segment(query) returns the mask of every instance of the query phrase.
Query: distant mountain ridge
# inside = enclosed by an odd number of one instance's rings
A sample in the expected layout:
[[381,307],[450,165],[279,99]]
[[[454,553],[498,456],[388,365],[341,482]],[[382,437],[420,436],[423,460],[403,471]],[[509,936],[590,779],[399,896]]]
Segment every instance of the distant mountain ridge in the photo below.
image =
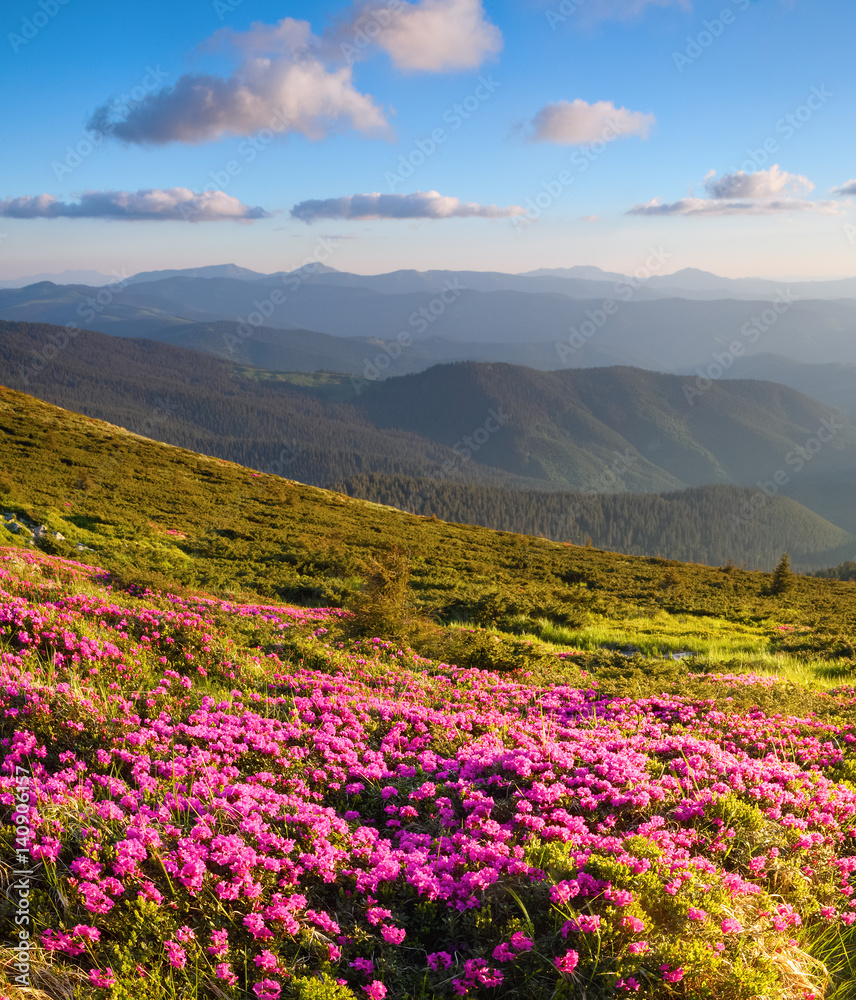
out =
[[[88,286],[42,283],[22,289],[0,290],[0,318],[89,328],[116,335],[171,339],[178,328],[191,324],[232,320],[247,340],[258,327],[311,330],[331,336],[371,338],[403,345],[430,338],[472,345],[473,357],[553,368],[624,364],[660,371],[682,370],[700,362],[706,367],[732,348],[742,354],[775,353],[806,363],[856,363],[856,299],[803,301],[790,289],[779,292],[777,301],[621,298],[607,282],[608,298],[576,299],[557,291],[479,290],[464,285],[465,272],[438,272],[432,288],[391,293],[349,284],[349,276],[300,273],[275,281],[231,278],[171,277],[99,290]],[[461,358],[461,348],[457,346],[438,362]],[[398,276],[406,286],[417,272],[401,272]],[[546,277],[536,279],[553,287],[559,279]],[[487,352],[483,345],[514,345]]]
[[60,273],[44,273],[13,279],[0,280],[0,289],[9,288],[20,288],[46,281],[58,284],[84,284],[95,287],[106,285],[121,279],[114,275],[107,275],[94,270],[66,270]]
[[[388,294],[440,288],[447,279],[457,277],[466,288],[485,291],[501,290],[558,291],[571,297],[584,298],[607,292],[603,285],[629,285],[635,289],[639,298],[684,297],[700,297],[766,299],[774,297],[783,287],[790,286],[800,298],[831,299],[856,297],[856,278],[816,280],[796,280],[757,278],[728,278],[695,268],[684,268],[670,274],[655,273],[642,277],[607,271],[592,265],[545,268],[516,273],[430,269],[426,271],[405,270],[369,275],[344,272],[324,264],[310,264],[295,271],[279,271],[268,274],[229,264],[163,271],[140,272],[128,280],[133,284],[168,277],[231,277],[254,281],[280,278],[285,275],[303,272],[313,280],[326,284],[368,288]],[[552,279],[552,287],[539,279]]]
[[264,274],[232,264],[202,266],[195,268],[156,270],[136,273],[128,279],[128,284],[137,284],[161,280],[172,277],[231,278],[246,280],[257,280],[268,276]]
[[431,269],[424,271],[406,269],[376,274],[359,274],[339,270],[326,264],[311,262],[291,271],[261,272],[232,263],[185,268],[143,271],[121,279],[96,271],[70,270],[57,274],[44,273],[25,278],[0,280],[0,288],[20,288],[45,281],[61,284],[88,284],[96,287],[121,280],[127,285],[138,285],[176,277],[214,279],[228,278],[252,282],[277,282],[292,276],[299,276],[301,280],[339,287],[366,288],[386,295],[439,290],[447,280],[456,280],[469,289],[483,291],[506,291],[553,292],[580,299],[605,298],[631,290],[633,299],[642,301],[663,298],[770,300],[785,287],[790,287],[799,299],[825,299],[856,298],[856,277],[834,279],[800,280],[757,278],[728,278],[695,268],[684,268],[672,273],[661,273],[657,267],[645,274],[627,275],[590,265],[542,268],[520,273],[467,270]]

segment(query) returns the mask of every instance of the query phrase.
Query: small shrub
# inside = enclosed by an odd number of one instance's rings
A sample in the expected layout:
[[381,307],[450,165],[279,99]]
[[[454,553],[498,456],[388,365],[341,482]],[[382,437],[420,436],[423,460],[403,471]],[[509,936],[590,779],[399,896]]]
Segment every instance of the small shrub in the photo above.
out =
[[542,652],[531,643],[493,634],[486,631],[460,629],[448,636],[444,645],[443,654],[448,660],[461,668],[503,672],[532,667],[542,658]]

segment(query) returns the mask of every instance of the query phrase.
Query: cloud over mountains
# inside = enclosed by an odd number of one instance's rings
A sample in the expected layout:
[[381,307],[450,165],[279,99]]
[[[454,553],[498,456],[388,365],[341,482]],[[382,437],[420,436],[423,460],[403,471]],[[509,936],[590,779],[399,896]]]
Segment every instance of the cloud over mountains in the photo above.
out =
[[458,198],[445,196],[436,191],[408,194],[383,194],[379,193],[359,194],[321,200],[308,200],[295,205],[291,212],[292,217],[308,223],[321,219],[439,219],[472,217],[489,218],[505,218],[526,214],[521,206],[501,206],[462,202]]

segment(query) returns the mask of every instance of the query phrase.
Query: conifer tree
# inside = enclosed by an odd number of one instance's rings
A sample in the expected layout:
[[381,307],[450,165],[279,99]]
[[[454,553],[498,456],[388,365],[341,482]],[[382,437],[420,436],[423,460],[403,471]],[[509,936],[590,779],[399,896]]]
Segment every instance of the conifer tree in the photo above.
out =
[[794,575],[790,568],[790,562],[788,553],[784,553],[775,568],[773,572],[770,588],[770,593],[776,595],[784,594],[793,584],[793,579]]

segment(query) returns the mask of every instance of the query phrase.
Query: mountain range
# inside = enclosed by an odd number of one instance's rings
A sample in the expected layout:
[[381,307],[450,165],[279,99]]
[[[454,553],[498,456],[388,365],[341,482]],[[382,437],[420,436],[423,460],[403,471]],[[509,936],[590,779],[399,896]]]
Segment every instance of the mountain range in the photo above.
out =
[[363,287],[389,294],[441,289],[447,280],[457,278],[468,288],[484,291],[512,290],[527,291],[551,291],[579,298],[599,297],[609,292],[606,286],[629,285],[638,298],[743,298],[763,300],[772,299],[787,285],[801,299],[836,299],[856,297],[856,278],[810,279],[728,278],[695,268],[684,268],[669,274],[660,274],[657,269],[668,262],[669,255],[652,247],[651,264],[635,274],[624,274],[590,265],[580,265],[564,268],[541,268],[518,274],[495,272],[432,270],[421,272],[409,268],[374,276],[343,272],[324,264],[312,262],[294,270],[264,273],[233,264],[211,265],[191,268],[144,271],[124,278],[90,270],[69,270],[59,273],[45,273],[0,281],[0,288],[22,288],[35,283],[49,281],[65,285],[74,284],[105,285],[121,280],[130,284],[146,283],[174,277],[231,278],[249,281],[277,281],[286,276],[299,275],[302,279],[333,286]]
[[[787,525],[803,565],[815,567],[833,556],[852,557],[856,520],[856,280],[781,283],[762,279],[731,280],[693,269],[638,278],[591,267],[540,269],[523,274],[443,270],[363,276],[316,264],[270,275],[229,264],[179,270],[150,271],[99,285],[93,272],[66,272],[67,283],[45,280],[0,292],[0,381],[54,403],[163,441],[311,483],[417,510],[428,497],[445,518],[561,537],[567,531],[634,552],[769,563]],[[607,499],[626,491],[627,504]]]
[[[260,276],[229,266],[194,270],[190,275],[153,272],[100,288],[44,282],[18,289],[0,289],[0,318],[74,326],[122,336],[142,336],[278,369],[293,371],[338,351],[342,361],[328,366],[351,374],[400,374],[455,360],[500,361],[548,370],[621,364],[662,371],[728,375],[742,360],[772,353],[800,363],[856,365],[856,298],[805,298],[804,282],[769,289],[769,298],[715,298],[653,297],[652,278],[636,287],[620,282],[550,275],[500,275],[483,272],[404,272],[375,276],[348,275],[319,265],[276,276]],[[329,337],[370,341],[367,351],[327,341]],[[384,369],[371,367],[378,352],[386,352]],[[842,295],[848,283],[832,282]],[[769,379],[764,369],[754,372]]]
[[[767,516],[773,500],[803,489],[799,537],[819,540],[798,546],[804,566],[827,565],[817,553],[841,550],[841,560],[850,557],[856,525],[846,518],[856,483],[856,426],[842,413],[782,385],[752,380],[721,380],[688,404],[685,378],[624,367],[546,372],[503,364],[458,363],[383,381],[320,374],[278,373],[245,367],[167,344],[82,331],[70,339],[62,328],[4,321],[0,325],[0,381],[48,401],[156,439],[303,481],[380,499],[393,494],[416,510],[426,480],[440,485],[434,501],[448,518],[561,536],[572,531],[600,534],[602,544],[619,546],[619,532],[643,552],[705,553],[741,561],[761,510]],[[687,524],[683,538],[666,539],[670,505],[655,513],[648,500],[637,502],[650,526],[642,531],[628,512],[586,508],[593,494],[662,493],[725,484],[744,492],[715,494],[720,538],[701,544],[700,522],[714,523],[698,498],[675,523]],[[774,558],[774,551],[752,536],[758,566]],[[481,493],[459,493],[462,484],[481,485],[495,494],[489,505]],[[564,499],[536,501],[534,492],[561,493]],[[588,528],[566,514],[577,509]],[[837,493],[817,485],[837,482]],[[520,501],[520,490],[529,490],[530,501]]]

